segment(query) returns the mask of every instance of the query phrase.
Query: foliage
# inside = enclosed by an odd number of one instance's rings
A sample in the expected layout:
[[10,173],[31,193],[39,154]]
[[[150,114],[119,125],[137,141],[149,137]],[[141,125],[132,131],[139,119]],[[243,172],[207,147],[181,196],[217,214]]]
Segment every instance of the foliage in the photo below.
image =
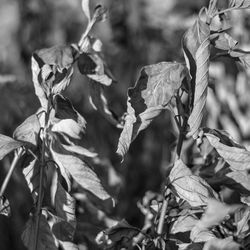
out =
[[[0,160],[14,151],[15,153],[11,166],[2,184],[0,192],[0,210],[2,216],[10,216],[10,203],[4,195],[8,183],[15,167],[21,168],[32,198],[33,205],[21,237],[26,249],[82,249],[81,241],[84,236],[93,243],[95,249],[206,249],[249,249],[249,219],[250,215],[249,202],[250,183],[249,170],[250,153],[247,147],[237,142],[226,131],[205,125],[206,105],[211,95],[216,100],[216,92],[210,92],[211,83],[210,66],[219,56],[227,57],[249,70],[249,53],[240,48],[237,41],[230,34],[229,12],[250,7],[250,2],[246,0],[231,0],[226,8],[220,8],[216,0],[210,0],[209,6],[201,9],[195,21],[182,37],[182,49],[185,63],[173,62],[160,62],[142,67],[134,87],[129,88],[127,94],[127,111],[119,119],[109,107],[105,93],[116,81],[103,58],[101,40],[89,35],[96,24],[107,19],[107,11],[103,6],[97,5],[92,12],[88,0],[82,0],[82,10],[87,20],[87,25],[78,43],[67,45],[61,45],[35,51],[32,56],[32,79],[36,95],[41,107],[16,128],[12,137],[0,134]],[[109,216],[109,211],[116,201],[106,189],[105,180],[102,180],[96,168],[91,165],[99,164],[113,169],[108,162],[102,161],[97,153],[85,146],[86,132],[86,121],[63,92],[71,85],[76,66],[80,73],[89,79],[89,102],[104,118],[121,131],[117,146],[117,153],[122,161],[126,159],[130,147],[142,131],[146,130],[164,110],[169,110],[171,114],[173,132],[177,134],[177,140],[173,149],[171,163],[163,177],[164,183],[161,194],[147,192],[142,201],[138,206],[144,216],[144,223],[141,227],[133,226],[125,220]],[[96,230],[91,223],[87,225],[76,219],[81,213],[102,224],[102,230]],[[229,189],[237,197],[230,201],[225,195]],[[80,212],[78,203],[82,204],[84,211]],[[238,111],[232,108],[233,116]]]

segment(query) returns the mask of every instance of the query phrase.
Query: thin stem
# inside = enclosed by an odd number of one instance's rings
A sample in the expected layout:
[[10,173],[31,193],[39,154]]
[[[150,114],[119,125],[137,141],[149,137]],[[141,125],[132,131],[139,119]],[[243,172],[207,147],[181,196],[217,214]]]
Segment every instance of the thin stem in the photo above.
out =
[[219,11],[214,14],[214,16],[222,14],[225,14],[227,12],[238,9],[240,7],[235,7],[237,6],[233,7]]
[[166,199],[164,197],[164,200],[161,208],[161,212],[158,225],[157,232],[158,235],[161,235],[162,233],[164,223],[166,211],[167,210],[167,206],[168,204]]
[[176,152],[178,160],[180,157],[182,148],[183,142],[185,138],[186,133],[186,129],[188,120],[185,116],[183,119],[183,125],[181,126],[180,133],[178,140]]
[[17,154],[15,154],[15,155],[9,170],[5,178],[0,190],[0,197],[3,196],[3,195],[10,180],[12,174],[15,168],[18,161],[22,155],[22,154],[24,150],[22,147],[18,149]]

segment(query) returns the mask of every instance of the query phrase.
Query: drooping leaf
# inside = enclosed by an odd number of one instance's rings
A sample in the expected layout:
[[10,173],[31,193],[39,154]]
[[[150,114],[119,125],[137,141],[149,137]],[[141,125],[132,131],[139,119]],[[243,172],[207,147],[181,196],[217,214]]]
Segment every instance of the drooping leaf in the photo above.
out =
[[131,243],[133,237],[137,235],[140,231],[138,228],[133,227],[126,222],[127,221],[123,220],[119,222],[116,225],[101,232],[97,235],[96,240],[97,244],[102,245],[108,245],[109,249],[119,249],[123,248],[121,247],[129,246]]
[[238,144],[234,141],[230,137],[218,130],[211,130],[211,129],[204,133],[210,144],[214,147],[220,156],[230,165],[231,169],[235,170],[239,170],[241,171],[250,169],[250,152],[244,147]]
[[169,182],[171,186],[172,191],[179,197],[185,200],[192,206],[199,206],[206,205],[208,201],[209,198],[217,198],[217,195],[215,191],[211,188],[207,182],[200,177],[192,174],[190,170],[188,168],[181,160],[177,160],[174,165],[169,175]]
[[211,43],[211,44],[215,46],[217,48],[223,50],[233,50],[236,46],[238,43],[237,41],[233,39],[230,35],[224,32],[222,33],[216,33],[211,36],[210,35]]
[[104,200],[110,198],[110,197],[104,189],[101,184],[99,179],[93,170],[89,167],[87,163],[75,155],[70,153],[63,149],[61,145],[54,140],[51,146],[51,150],[53,158],[59,167],[62,174],[68,184],[70,183],[68,174],[70,174],[77,183],[82,187],[87,190],[91,192],[99,198]]
[[[31,194],[35,204],[36,203],[38,198],[39,181],[40,171],[40,165],[38,159],[36,159],[32,156],[30,155],[26,155],[24,160],[23,163],[23,174],[24,176],[31,193]],[[47,182],[46,178],[46,174],[44,174],[43,183],[43,187],[46,187],[46,182]]]
[[9,217],[11,215],[11,211],[9,202],[7,198],[3,196],[1,196],[0,199],[0,215],[3,215]]
[[40,124],[38,118],[36,114],[34,114],[27,118],[22,124],[18,126],[14,132],[13,137],[17,140],[32,144],[33,146],[37,146],[38,136],[40,129]]
[[114,80],[113,76],[110,73],[107,67],[101,57],[96,52],[86,53],[83,52],[79,57],[78,62],[78,67],[81,74],[85,75],[89,78],[97,82],[106,86],[110,86]]
[[208,204],[205,212],[200,220],[197,224],[200,228],[202,228],[206,229],[218,224],[224,220],[227,215],[232,214],[241,207],[243,206],[239,204],[231,205],[226,204],[214,199],[209,199],[208,202]]
[[194,226],[195,226],[198,221],[198,218],[193,215],[182,215],[184,216],[179,216],[177,220],[176,220],[172,226],[170,231],[172,234],[176,234],[177,233],[191,231]]
[[91,81],[89,85],[90,89],[90,102],[94,108],[95,109],[99,111],[104,117],[114,125],[119,128],[121,128],[122,127],[118,120],[110,110],[108,106],[108,102],[104,94],[103,87],[98,83],[94,81]]
[[13,139],[10,137],[0,134],[0,160],[1,160],[8,154],[14,150],[20,147],[24,146],[24,143],[19,141],[17,141]]
[[117,153],[123,157],[128,150],[130,145],[139,133],[141,131],[147,128],[154,118],[160,114],[162,110],[166,109],[168,104],[177,91],[180,87],[184,78],[186,77],[186,68],[180,63],[162,62],[157,64],[146,66],[142,68],[140,75],[134,87],[128,89],[127,112],[124,127],[119,139]]
[[82,1],[81,5],[82,3],[82,8],[83,12],[86,16],[88,20],[89,23],[91,18],[90,17],[89,2],[89,0],[82,0]]
[[240,244],[236,243],[232,238],[233,237],[229,237],[224,239],[219,239],[217,238],[211,239],[205,243],[203,250],[240,250],[241,248]]
[[[53,237],[51,230],[47,221],[46,215],[43,212],[40,217],[39,230],[38,243],[37,250],[44,250],[48,249],[52,250],[56,250],[58,249],[56,245],[55,239]],[[27,248],[29,250],[34,250],[35,248],[35,240],[34,242],[35,236],[35,217],[31,216],[26,224],[24,231],[22,234],[22,239],[24,244]]]
[[207,95],[208,79],[209,60],[210,54],[210,40],[209,38],[210,34],[210,30],[209,25],[204,22],[198,16],[198,18],[192,27],[188,29],[183,38],[183,49],[186,62],[187,66],[189,69],[192,80],[191,79],[192,89],[189,91],[192,91],[193,98],[192,103],[192,111],[189,117],[188,122],[190,129],[189,133],[186,135],[195,137],[196,139],[198,130],[202,121],[206,100]]

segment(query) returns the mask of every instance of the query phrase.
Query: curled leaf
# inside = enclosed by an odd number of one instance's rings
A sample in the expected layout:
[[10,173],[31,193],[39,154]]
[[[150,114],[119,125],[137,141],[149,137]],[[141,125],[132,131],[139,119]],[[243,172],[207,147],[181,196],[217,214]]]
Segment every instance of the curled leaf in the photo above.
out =
[[120,156],[124,157],[129,148],[130,145],[139,133],[141,131],[147,128],[154,118],[160,114],[162,110],[166,109],[171,99],[180,87],[186,75],[186,68],[180,63],[162,62],[157,64],[146,66],[141,69],[140,75],[134,87],[128,90],[127,109],[127,114],[125,118],[125,124],[122,132],[120,136],[117,151]]

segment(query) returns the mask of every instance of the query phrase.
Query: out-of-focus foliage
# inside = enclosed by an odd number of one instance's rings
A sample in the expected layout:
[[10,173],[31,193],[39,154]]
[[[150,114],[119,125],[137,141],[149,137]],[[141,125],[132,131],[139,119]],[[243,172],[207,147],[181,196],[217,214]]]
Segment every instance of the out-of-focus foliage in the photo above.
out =
[[[94,110],[88,99],[90,91],[87,78],[83,78],[77,68],[67,95],[79,112],[85,115],[88,124],[85,144],[92,146],[101,157],[94,160],[95,170],[104,180],[105,189],[117,199],[117,208],[111,211],[108,206],[102,205],[105,213],[101,211],[97,201],[92,197],[75,192],[77,216],[77,224],[75,240],[79,243],[80,249],[97,249],[95,238],[100,230],[114,227],[106,233],[113,234],[120,224],[116,225],[117,221],[124,217],[133,227],[133,232],[149,223],[151,213],[156,213],[157,204],[151,204],[150,195],[161,204],[161,198],[149,193],[143,198],[146,191],[160,192],[165,172],[173,158],[170,152],[176,144],[177,130],[167,111],[152,123],[145,134],[143,131],[133,143],[122,165],[115,153],[120,130],[107,121]],[[193,23],[201,7],[208,5],[208,1],[182,0],[159,1],[155,0],[121,1],[103,0],[102,2],[109,11],[107,22],[97,24],[94,31],[102,41],[104,56],[117,81],[105,93],[108,97],[109,105],[114,116],[120,117],[126,109],[126,90],[135,83],[141,66],[166,61],[184,62],[181,46],[181,38],[184,33]],[[31,81],[30,60],[32,52],[38,49],[45,48],[60,44],[69,44],[79,40],[83,27],[87,25],[87,18],[82,15],[81,2],[76,0],[0,0],[0,133],[11,135],[16,127],[39,107]],[[250,72],[245,72],[241,65],[235,63],[231,58],[223,57],[214,58],[210,64],[210,79],[204,121],[207,127],[225,130],[235,139],[248,148],[250,135],[250,106],[249,102],[250,90],[249,80]],[[29,210],[32,199],[29,195],[29,190],[19,168],[16,168],[6,194],[13,208],[11,219],[0,216],[0,241],[1,249],[25,249],[20,237],[29,214]],[[210,184],[218,185],[213,178],[214,168],[204,170],[200,165],[210,160],[221,169],[225,163],[214,162],[210,159],[212,148],[202,144],[201,156],[189,140],[184,143],[182,158]],[[239,43],[244,50],[250,50],[250,25],[249,10],[238,10],[229,14],[232,25],[230,33]],[[249,218],[249,210],[236,214],[237,232],[244,237],[248,229],[243,223]],[[242,182],[241,190],[245,191],[244,185],[249,185],[238,172],[232,171],[216,181],[221,182],[222,180],[230,186],[234,179]],[[226,187],[220,192],[226,202],[233,203],[239,201],[239,195],[232,189]],[[10,165],[10,158],[6,157],[1,163],[0,178],[1,183]],[[208,249],[219,244],[232,244],[231,239],[226,238],[223,243],[211,239],[204,249]],[[195,215],[183,215],[181,230],[185,227],[185,220],[192,221],[199,220]],[[227,0],[218,2],[221,7],[227,5]],[[176,221],[173,232],[180,230]],[[90,1],[91,7],[94,7],[97,1]],[[217,171],[219,178],[223,172]],[[244,63],[249,67],[250,61]],[[218,51],[211,51],[212,55]]]

